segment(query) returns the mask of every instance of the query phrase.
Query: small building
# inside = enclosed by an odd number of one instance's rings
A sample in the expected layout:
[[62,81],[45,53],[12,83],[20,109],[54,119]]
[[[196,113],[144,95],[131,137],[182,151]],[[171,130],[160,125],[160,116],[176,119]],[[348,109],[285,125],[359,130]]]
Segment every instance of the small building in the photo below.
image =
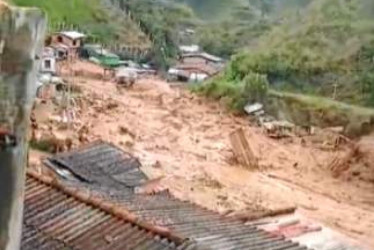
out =
[[83,44],[83,40],[86,36],[85,34],[75,31],[63,31],[57,33],[53,35],[51,39],[51,43],[52,45],[61,44],[67,46],[69,51],[68,50],[69,55],[76,55],[79,49]]
[[224,65],[224,61],[220,58],[206,53],[188,53],[183,55],[182,55],[178,63],[169,70],[168,75],[168,80],[174,80],[194,82],[200,82],[219,73],[223,69]]
[[54,49],[50,47],[45,47],[42,54],[42,58],[39,71],[42,73],[47,73],[53,75],[57,74],[56,73],[56,60],[55,53]]

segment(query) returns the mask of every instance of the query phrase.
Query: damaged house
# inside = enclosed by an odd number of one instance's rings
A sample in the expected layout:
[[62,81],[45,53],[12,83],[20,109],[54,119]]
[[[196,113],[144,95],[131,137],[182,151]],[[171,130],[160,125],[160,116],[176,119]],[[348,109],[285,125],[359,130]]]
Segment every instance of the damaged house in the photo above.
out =
[[60,50],[60,54],[67,53],[69,57],[70,56],[75,57],[79,51],[79,50],[83,44],[83,40],[86,36],[85,34],[75,31],[62,31],[52,35],[51,40],[51,46]]
[[218,57],[203,52],[201,53],[187,53],[182,55],[179,60],[177,64],[170,68],[168,72],[168,79],[171,80],[185,81],[194,82],[200,82],[217,74],[224,68],[224,60]]

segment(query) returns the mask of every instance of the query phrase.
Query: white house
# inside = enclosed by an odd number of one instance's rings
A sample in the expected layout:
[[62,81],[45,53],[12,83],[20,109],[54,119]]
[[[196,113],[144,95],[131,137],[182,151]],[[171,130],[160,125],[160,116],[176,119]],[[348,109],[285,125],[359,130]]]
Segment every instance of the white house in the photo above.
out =
[[48,73],[54,75],[56,74],[56,59],[54,49],[49,47],[45,47],[47,48],[44,48],[41,60],[40,68],[40,72],[43,73]]

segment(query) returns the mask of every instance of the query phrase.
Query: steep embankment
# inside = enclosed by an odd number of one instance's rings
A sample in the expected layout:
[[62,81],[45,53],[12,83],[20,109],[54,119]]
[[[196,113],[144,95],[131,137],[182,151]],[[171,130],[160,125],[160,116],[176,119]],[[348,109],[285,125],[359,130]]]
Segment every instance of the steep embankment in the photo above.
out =
[[145,0],[113,0],[112,2],[118,5],[121,10],[131,16],[133,20],[138,23],[142,31],[150,37],[153,45],[153,63],[160,68],[166,69],[171,62],[177,55],[178,51],[177,46],[183,40],[183,30],[194,25],[194,20],[195,20],[193,11],[184,4],[178,3],[173,0],[157,0],[153,1]]
[[42,0],[11,0],[14,4],[21,6],[35,6],[41,8],[47,13],[49,21],[49,27],[51,31],[58,30],[62,28],[76,28],[89,34],[89,39],[109,44],[114,44],[139,45],[148,43],[148,39],[140,30],[136,23],[135,23],[125,15],[122,12],[119,16],[109,5],[103,5],[107,2],[99,0]]

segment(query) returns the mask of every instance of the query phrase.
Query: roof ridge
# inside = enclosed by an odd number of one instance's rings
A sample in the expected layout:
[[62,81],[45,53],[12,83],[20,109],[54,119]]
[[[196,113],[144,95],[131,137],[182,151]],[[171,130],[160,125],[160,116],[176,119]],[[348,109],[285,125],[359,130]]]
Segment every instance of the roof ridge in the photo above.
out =
[[66,186],[64,185],[55,178],[49,177],[30,169],[27,169],[27,175],[46,185],[50,186],[88,205],[92,206],[124,221],[134,224],[147,231],[160,236],[169,240],[177,245],[181,245],[190,239],[185,238],[173,232],[169,229],[165,227],[156,226],[150,223],[141,220],[137,216],[126,209],[122,206],[118,206],[111,202],[106,201],[103,199],[93,195],[91,193],[88,189],[77,188]]

